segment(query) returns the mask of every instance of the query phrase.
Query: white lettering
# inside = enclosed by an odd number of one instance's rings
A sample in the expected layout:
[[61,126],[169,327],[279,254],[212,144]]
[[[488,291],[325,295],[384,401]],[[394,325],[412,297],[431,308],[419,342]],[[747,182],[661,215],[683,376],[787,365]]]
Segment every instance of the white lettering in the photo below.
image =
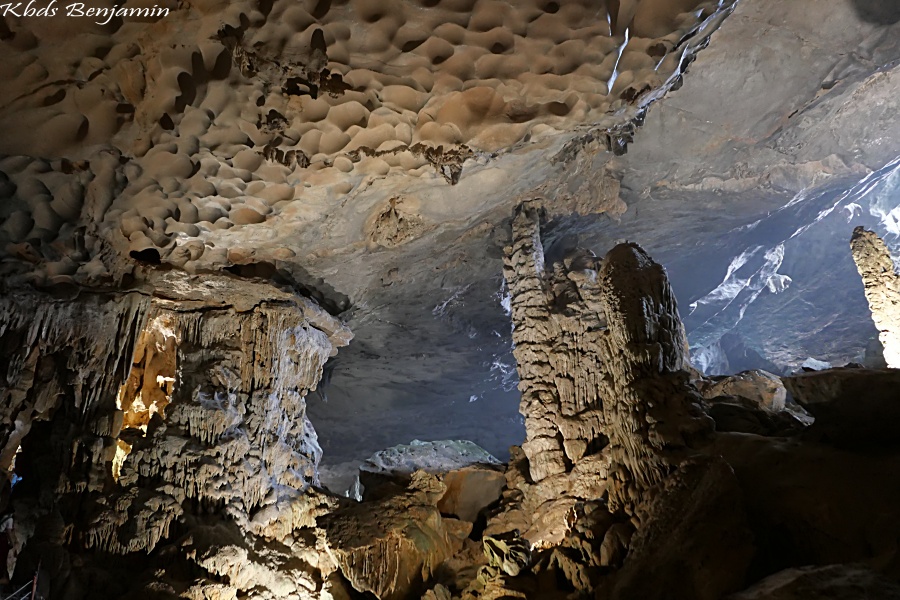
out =
[[67,11],[66,15],[70,17],[79,17],[84,16],[84,3],[74,3],[66,6]]
[[18,10],[21,5],[21,1],[13,6],[11,3],[9,4],[0,5],[0,6],[4,11],[3,16],[10,14],[17,17],[21,17],[22,15],[14,11]]
[[104,22],[96,21],[94,23],[101,25],[105,25],[109,23],[112,18],[116,15],[116,9],[119,7],[116,4],[113,8],[107,9],[98,9],[98,17],[108,16]]
[[42,8],[38,10],[36,16],[40,17],[55,16],[57,11],[57,10],[54,6],[56,0],[52,0],[47,6]]

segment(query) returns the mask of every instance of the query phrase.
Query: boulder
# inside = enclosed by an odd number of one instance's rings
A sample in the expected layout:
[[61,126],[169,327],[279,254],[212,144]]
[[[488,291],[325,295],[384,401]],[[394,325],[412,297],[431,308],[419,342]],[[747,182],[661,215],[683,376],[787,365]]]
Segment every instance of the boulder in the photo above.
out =
[[359,467],[359,481],[363,488],[362,499],[370,499],[376,496],[379,487],[389,482],[405,487],[409,482],[413,473],[419,470],[436,475],[474,465],[479,465],[487,467],[501,465],[500,461],[478,445],[466,440],[444,440],[427,442],[414,439],[410,444],[402,444],[382,450],[374,454]]
[[327,551],[336,561],[343,575],[354,589],[363,593],[369,592],[381,600],[398,600],[424,593],[438,566],[460,550],[472,527],[454,519],[443,519],[436,507],[437,500],[444,492],[444,486],[437,478],[422,471],[412,473],[409,489],[395,489],[395,493],[372,502],[355,503],[319,519],[320,524],[325,533]]
[[895,447],[900,441],[900,370],[890,369],[839,368],[799,374],[784,378],[784,383],[796,402],[815,417],[815,422],[810,429],[810,435],[834,445],[846,447]]
[[438,502],[437,506],[441,513],[455,516],[462,520],[474,523],[482,510],[498,501],[506,481],[505,472],[499,468],[488,465],[477,465],[451,471],[443,475],[442,480],[446,488],[445,492]]
[[786,436],[795,435],[805,430],[807,426],[806,422],[800,420],[792,411],[785,410],[778,412],[763,409],[745,398],[730,396],[722,396],[711,400],[706,410],[708,415],[715,421],[716,430],[720,432],[733,432],[748,433],[766,436]]
[[637,508],[641,523],[630,542],[630,549],[621,570],[616,574],[611,596],[612,600],[669,600],[674,598],[696,600],[718,600],[724,594],[740,589],[752,561],[755,550],[739,484],[730,466],[720,458],[699,457],[685,463],[659,484],[649,501]]
[[751,370],[733,375],[702,380],[697,385],[698,389],[706,400],[721,396],[735,396],[747,399],[759,407],[775,412],[783,410],[785,406],[787,392],[784,385],[779,377],[762,370]]

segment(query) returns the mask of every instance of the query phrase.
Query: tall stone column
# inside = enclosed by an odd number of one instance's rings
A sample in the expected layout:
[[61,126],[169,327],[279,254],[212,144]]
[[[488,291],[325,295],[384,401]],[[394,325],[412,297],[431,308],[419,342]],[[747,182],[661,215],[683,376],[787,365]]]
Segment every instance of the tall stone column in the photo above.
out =
[[597,351],[605,322],[591,281],[595,258],[585,253],[567,258],[567,265],[550,272],[546,270],[540,234],[541,209],[529,202],[519,207],[513,221],[513,242],[506,252],[504,274],[510,291],[514,349],[520,381],[519,388],[522,393],[520,412],[525,416],[526,440],[521,447],[528,459],[530,477],[536,483],[571,471],[574,465],[588,455],[596,454],[606,445],[600,382],[606,370]]
[[[584,480],[583,464],[608,465],[611,475],[605,482],[610,509],[632,513],[646,490],[660,481],[683,460],[692,441],[712,429],[695,404],[699,397],[689,382],[687,340],[664,269],[635,244],[619,244],[602,261],[583,250],[572,251],[557,265],[545,266],[540,234],[541,209],[532,202],[518,207],[513,220],[513,242],[506,252],[504,273],[511,293],[514,351],[517,360],[522,396],[520,408],[526,422],[526,440],[523,446],[533,483],[558,478],[563,497],[577,487],[576,479]],[[578,473],[564,484],[563,476]],[[607,475],[601,467],[592,474]]]
[[900,276],[896,272],[892,258],[884,241],[873,232],[866,230],[861,226],[854,229],[850,242],[852,254],[863,283],[872,318],[879,331],[879,339],[882,345],[887,366],[893,368],[900,368]]
[[629,513],[644,500],[645,493],[662,480],[687,458],[691,446],[712,429],[710,420],[699,411],[699,396],[689,381],[688,344],[672,290],[663,267],[652,260],[636,243],[617,244],[606,256],[598,277],[602,301],[608,324],[600,345],[600,354],[608,372],[601,384],[606,428],[613,465],[608,489],[610,509],[624,508]]

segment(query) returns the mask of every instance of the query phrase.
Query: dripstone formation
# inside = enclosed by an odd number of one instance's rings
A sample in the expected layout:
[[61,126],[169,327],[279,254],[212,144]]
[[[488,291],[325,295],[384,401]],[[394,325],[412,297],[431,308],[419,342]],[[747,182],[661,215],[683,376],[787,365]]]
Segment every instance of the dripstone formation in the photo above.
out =
[[894,373],[846,367],[783,379],[758,371],[706,380],[690,367],[683,327],[665,270],[634,243],[618,244],[602,259],[578,248],[547,265],[541,237],[544,217],[538,200],[517,207],[505,258],[527,439],[505,467],[471,443],[414,443],[376,454],[365,466],[361,502],[337,495],[319,486],[317,467],[321,454],[304,399],[319,382],[325,361],[350,341],[351,333],[336,319],[298,291],[247,278],[210,274],[202,280],[174,271],[141,266],[129,291],[87,289],[63,299],[36,290],[11,292],[3,301],[0,340],[6,366],[3,389],[3,464],[18,483],[3,492],[14,581],[37,579],[50,598],[226,598],[531,599],[655,599],[788,598],[825,591],[863,590],[882,598],[900,597],[896,504],[900,497]]
[[879,339],[884,351],[884,357],[889,367],[900,367],[900,280],[889,251],[883,240],[875,233],[858,226],[853,232],[850,245],[853,257],[863,282],[872,317],[879,332]]
[[[714,268],[696,264],[698,278],[726,276],[718,295],[792,291],[785,244],[835,212],[841,225],[892,216],[885,203],[855,203],[900,173],[900,13],[888,0],[469,0],[182,0],[163,14],[109,20],[0,16],[0,331],[0,597],[60,600],[738,600],[900,599],[900,375],[893,369],[846,367],[778,375],[758,369],[708,378],[692,367],[685,329],[666,270],[637,243],[615,242],[629,218],[657,259],[672,266],[704,227],[731,235],[780,235],[769,215],[802,219],[777,252],[755,246]],[[889,366],[900,366],[900,281],[886,246],[873,232],[857,229],[850,245]],[[471,416],[501,446],[500,427],[520,422],[466,387],[500,375],[506,395],[518,384],[525,435],[500,458],[452,433],[381,442],[391,435]],[[341,436],[372,446],[349,492],[327,489],[322,447]],[[705,350],[738,348],[717,365],[763,356],[731,330]],[[310,417],[332,396],[331,422]],[[763,253],[766,267],[743,281],[745,273]],[[496,304],[508,290],[509,319]]]
[[[147,272],[145,284],[128,293],[83,292],[76,300],[61,301],[40,293],[15,293],[4,300],[0,330],[7,365],[2,393],[4,410],[4,466],[23,479],[10,494],[16,573],[38,573],[60,597],[95,597],[100,586],[110,598],[134,588],[141,578],[116,580],[115,575],[127,571],[130,556],[168,554],[163,561],[188,560],[217,576],[228,570],[219,555],[225,547],[217,535],[203,535],[211,518],[240,544],[231,550],[246,554],[254,539],[284,539],[309,522],[315,502],[303,494],[318,481],[316,466],[321,455],[314,430],[305,413],[305,395],[318,384],[324,362],[350,340],[350,332],[313,302],[264,283],[210,276],[200,285],[179,274]],[[189,593],[155,580],[148,588]],[[297,582],[269,590],[296,590]]]

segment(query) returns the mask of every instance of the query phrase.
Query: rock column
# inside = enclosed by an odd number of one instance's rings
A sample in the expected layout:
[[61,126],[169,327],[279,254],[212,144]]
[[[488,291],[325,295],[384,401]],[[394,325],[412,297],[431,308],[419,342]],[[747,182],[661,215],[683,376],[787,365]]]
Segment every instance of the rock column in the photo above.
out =
[[866,296],[874,323],[879,331],[879,339],[882,345],[887,366],[893,368],[900,368],[900,276],[896,273],[893,261],[886,245],[874,232],[866,230],[862,227],[856,227],[850,242],[852,254],[863,282]]
[[608,322],[600,347],[607,374],[601,385],[606,427],[614,467],[609,488],[610,509],[623,508],[629,512],[644,499],[644,495],[686,459],[692,443],[711,430],[711,423],[699,410],[699,396],[689,382],[689,367],[687,339],[664,268],[655,262],[637,244],[627,243],[616,246],[607,255],[599,275],[602,302]]
[[513,243],[506,251],[505,274],[511,295],[514,344],[522,394],[521,411],[526,418],[526,441],[522,446],[535,484],[570,474],[564,496],[577,480],[584,480],[580,465],[592,463],[611,465],[613,476],[606,482],[611,510],[623,509],[630,514],[646,492],[683,460],[694,437],[710,431],[710,423],[695,406],[699,397],[689,382],[687,340],[664,269],[635,244],[620,244],[601,261],[587,251],[573,251],[552,267],[545,266],[540,234],[541,210],[531,202],[518,207],[513,222]]
[[528,459],[530,475],[534,482],[570,472],[578,461],[603,449],[607,441],[603,431],[603,410],[600,393],[600,382],[605,372],[598,349],[605,321],[600,311],[592,281],[595,277],[593,257],[586,255],[568,257],[568,269],[562,265],[554,272],[546,272],[540,234],[540,208],[525,203],[519,208],[513,222],[513,243],[506,251],[504,272],[511,295],[514,352],[517,362],[522,396],[520,410],[526,418],[526,440],[522,447]]

